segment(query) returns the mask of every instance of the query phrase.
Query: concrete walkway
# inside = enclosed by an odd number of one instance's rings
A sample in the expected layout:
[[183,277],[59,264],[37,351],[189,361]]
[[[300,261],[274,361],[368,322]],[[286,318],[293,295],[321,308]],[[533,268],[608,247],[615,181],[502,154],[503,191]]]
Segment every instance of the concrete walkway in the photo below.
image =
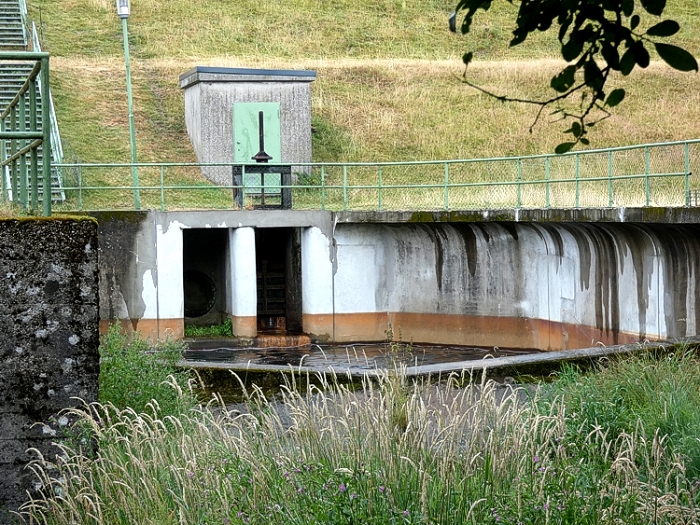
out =
[[[579,364],[583,365],[592,364],[598,360],[615,356],[629,355],[643,351],[669,351],[675,344],[684,343],[693,345],[700,344],[700,337],[695,337],[680,341],[673,341],[649,343],[641,343],[611,346],[600,346],[589,348],[550,352],[542,352],[530,354],[447,363],[407,367],[405,373],[410,377],[458,374],[480,376],[483,372],[493,377],[521,376],[525,375],[544,376],[559,369],[563,363]],[[211,361],[196,361],[182,360],[179,365],[183,367],[200,370],[205,369],[228,370],[238,373],[323,373],[332,372],[338,375],[360,378],[382,374],[383,370],[362,370],[344,365],[326,366],[305,366],[302,359],[300,366],[272,364],[219,362]]]

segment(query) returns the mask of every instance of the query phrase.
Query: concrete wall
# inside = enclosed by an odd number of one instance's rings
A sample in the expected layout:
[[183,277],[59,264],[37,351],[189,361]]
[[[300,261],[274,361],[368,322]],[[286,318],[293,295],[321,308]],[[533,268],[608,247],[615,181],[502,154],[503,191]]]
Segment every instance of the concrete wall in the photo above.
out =
[[[332,282],[332,310],[313,312],[308,325],[318,336],[341,341],[380,340],[391,337],[405,341],[547,349],[563,349],[695,335],[700,324],[697,283],[700,272],[700,228],[696,225],[492,223],[378,225],[364,224],[339,224],[335,231],[337,265]],[[313,320],[333,312],[332,324]]]
[[[234,102],[276,102],[280,103],[281,151],[282,158],[273,161],[292,164],[296,162],[307,163],[312,161],[311,136],[311,83],[315,78],[315,71],[286,71],[227,68],[209,68],[200,66],[180,76],[180,87],[185,90],[185,122],[198,162],[206,163],[233,162],[234,143],[232,114]],[[232,183],[230,167],[203,167],[202,171],[205,177],[217,184],[228,185]]]
[[57,415],[62,409],[80,404],[76,397],[91,402],[96,400],[99,368],[97,299],[98,293],[97,269],[98,263],[97,224],[91,220],[2,220],[0,224],[0,393],[0,523],[12,523],[8,511],[17,508],[37,481],[25,467],[31,458],[26,449],[35,447],[47,458],[52,458],[58,451],[51,443],[60,437],[62,428],[69,421]]
[[696,335],[700,324],[697,283],[700,270],[700,216],[684,218],[688,224],[665,224],[663,214],[655,214],[660,221],[647,223],[512,221],[399,223],[399,216],[387,215],[388,222],[366,221],[328,212],[274,211],[240,211],[232,212],[156,212],[106,217],[127,225],[101,225],[102,244],[117,255],[105,254],[101,261],[100,313],[104,327],[109,319],[121,319],[147,336],[183,335],[182,228],[229,228],[223,264],[226,269],[225,307],[243,337],[255,336],[255,252],[253,228],[299,228],[301,240],[301,305],[303,330],[318,341],[365,341],[389,339],[434,343],[548,349],[563,349]]
[[[228,276],[222,298],[226,310],[244,337],[254,337],[256,304],[255,287],[255,248],[249,244],[254,238],[252,228],[286,227],[291,228],[308,228],[316,224],[326,236],[331,236],[332,218],[330,212],[293,212],[281,210],[260,211],[146,212],[96,212],[92,215],[98,220],[101,251],[99,309],[101,331],[105,333],[110,323],[118,321],[127,329],[140,332],[144,337],[153,339],[169,337],[180,338],[184,337],[184,301],[183,286],[184,256],[183,230],[213,228],[229,229],[229,247],[239,243],[231,239],[240,237],[247,241],[243,243],[244,248],[233,252],[228,246],[223,250]],[[239,235],[237,230],[251,230]],[[231,278],[234,274],[239,276],[237,281]]]

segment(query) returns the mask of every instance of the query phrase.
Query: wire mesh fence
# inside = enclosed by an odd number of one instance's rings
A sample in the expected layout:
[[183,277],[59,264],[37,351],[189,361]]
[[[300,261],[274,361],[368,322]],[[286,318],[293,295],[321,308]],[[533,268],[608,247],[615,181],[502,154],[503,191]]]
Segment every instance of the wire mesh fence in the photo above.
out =
[[577,152],[563,155],[395,163],[309,163],[291,167],[291,182],[285,184],[273,165],[263,177],[245,171],[246,165],[237,168],[244,176],[236,178],[233,164],[149,163],[137,164],[139,187],[132,186],[132,164],[63,164],[58,166],[64,175],[66,201],[56,208],[61,211],[100,209],[134,209],[137,193],[142,208],[168,210],[203,209],[250,209],[275,206],[282,203],[282,192],[290,191],[292,208],[327,210],[450,210],[469,209],[670,206],[696,205],[700,186],[692,175],[693,168],[700,160],[700,141],[691,141]]

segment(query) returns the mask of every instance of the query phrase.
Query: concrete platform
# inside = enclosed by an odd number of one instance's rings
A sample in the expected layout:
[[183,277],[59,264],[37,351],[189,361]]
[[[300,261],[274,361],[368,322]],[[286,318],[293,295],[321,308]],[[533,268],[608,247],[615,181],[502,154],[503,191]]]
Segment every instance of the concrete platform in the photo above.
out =
[[[545,376],[559,369],[563,363],[590,365],[602,359],[617,356],[630,355],[644,351],[669,351],[676,345],[683,343],[693,346],[700,345],[700,336],[680,341],[619,345],[606,347],[602,346],[572,350],[549,352],[541,352],[530,354],[428,365],[407,367],[405,372],[408,377],[445,376],[452,374],[480,376],[484,373],[491,377]],[[255,363],[249,362],[243,365],[239,363],[183,360],[178,365],[197,370],[229,370],[238,374],[292,373],[301,374],[333,373],[337,375],[357,379],[376,376],[385,373],[386,369],[362,370],[342,365],[330,366],[307,366],[302,363],[300,366]]]

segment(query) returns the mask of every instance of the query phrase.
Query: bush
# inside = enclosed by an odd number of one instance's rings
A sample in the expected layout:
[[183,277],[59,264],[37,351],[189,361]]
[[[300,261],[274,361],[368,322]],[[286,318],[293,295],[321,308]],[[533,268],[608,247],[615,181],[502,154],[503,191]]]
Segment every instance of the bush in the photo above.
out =
[[169,340],[152,345],[139,337],[130,337],[121,331],[117,325],[113,325],[102,339],[100,346],[100,354],[99,401],[104,404],[110,403],[120,409],[130,408],[137,413],[147,410],[147,405],[154,399],[159,406],[161,415],[178,415],[196,404],[195,396],[188,390],[189,372],[176,366],[181,359],[183,347],[181,343]]

